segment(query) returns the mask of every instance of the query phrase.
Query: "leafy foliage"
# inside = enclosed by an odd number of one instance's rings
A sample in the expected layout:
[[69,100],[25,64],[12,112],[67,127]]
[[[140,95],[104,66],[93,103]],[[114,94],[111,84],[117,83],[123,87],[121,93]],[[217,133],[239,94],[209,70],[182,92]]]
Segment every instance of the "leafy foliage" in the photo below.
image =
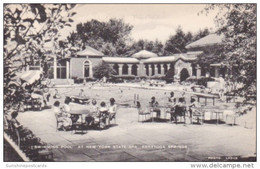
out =
[[203,53],[196,58],[198,58],[194,64],[196,65],[197,64],[204,68],[204,69],[209,70],[210,70],[210,64],[219,63],[223,63],[224,58],[225,60],[225,55],[223,53],[223,47],[225,46],[217,44],[219,45],[207,46],[207,48],[204,47],[200,48],[193,48],[193,50],[203,51]]
[[183,53],[187,52],[186,48],[185,47],[186,45],[203,37],[209,34],[209,30],[207,28],[198,32],[194,34],[193,34],[190,32],[185,33],[180,26],[179,26],[176,31],[175,35],[169,37],[169,38],[166,42],[164,51],[164,55],[169,55],[179,53]]
[[164,47],[162,43],[163,42],[157,41],[159,40],[151,41],[145,40],[141,39],[141,40],[136,41],[138,42],[133,42],[132,46],[131,44],[131,49],[130,49],[131,51],[129,53],[133,54],[145,49],[145,50],[158,54],[160,56],[162,56],[164,51]]
[[97,66],[96,65],[93,69],[93,76],[98,79],[100,79],[104,77],[108,77],[107,78],[111,77],[111,76],[116,74],[116,72],[107,64],[103,62]]
[[[4,18],[3,16],[4,26],[4,54],[3,58],[4,62],[4,86],[6,90],[7,85],[10,81],[12,76],[17,72],[22,70],[29,64],[33,64],[37,63],[43,65],[45,64],[49,57],[51,57],[50,52],[53,55],[59,55],[60,52],[59,47],[57,44],[57,40],[59,36],[59,30],[63,28],[71,22],[70,17],[73,15],[69,12],[76,4],[5,4],[3,9]],[[49,42],[53,42],[51,52],[44,46]]]
[[77,25],[76,32],[71,33],[71,35],[67,38],[69,42],[70,43],[74,46],[80,48],[78,49],[83,49],[87,45],[92,47],[102,52],[106,55],[115,56],[123,56],[129,49],[126,42],[130,41],[129,35],[133,27],[133,26],[130,25],[126,23],[121,19],[111,19],[107,22],[102,22],[92,19],[94,20],[89,21],[85,23],[81,23]]
[[[56,42],[59,36],[58,32],[61,29],[69,22],[69,17],[72,15],[68,12],[76,5],[72,4],[43,4],[45,5],[37,4],[6,4],[4,7],[4,64],[6,68],[15,66],[13,64],[14,60],[21,63],[19,69],[22,69],[25,65],[34,61],[38,61],[42,62],[46,61],[47,57],[44,53],[47,51],[44,48],[44,44],[52,40]],[[11,70],[9,68],[5,73],[5,77],[9,75]]]
[[256,102],[256,29],[256,4],[214,4],[206,7],[207,8],[203,11],[207,13],[212,10],[218,9],[219,11],[215,18],[216,23],[219,25],[219,33],[225,34],[224,45],[221,52],[225,55],[225,59],[223,61],[227,64],[228,68],[233,74],[227,78],[232,83],[238,83],[243,84],[234,91],[236,93],[241,96],[245,97],[245,102],[251,101]]

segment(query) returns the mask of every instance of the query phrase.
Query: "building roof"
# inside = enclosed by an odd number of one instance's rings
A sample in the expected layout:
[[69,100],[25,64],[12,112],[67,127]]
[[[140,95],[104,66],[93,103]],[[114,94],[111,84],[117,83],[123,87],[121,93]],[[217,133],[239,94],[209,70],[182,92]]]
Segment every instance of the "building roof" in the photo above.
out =
[[215,34],[210,34],[198,40],[193,42],[186,46],[187,49],[191,48],[200,47],[208,46],[216,44],[218,44],[222,43],[222,41],[224,37],[224,36],[222,33],[221,35]]
[[[154,57],[143,60],[143,63],[164,63],[178,61],[176,60],[181,59],[187,61],[192,61],[197,59],[197,56],[203,53],[203,51],[190,51],[190,52],[179,54],[175,54],[171,56]],[[103,61],[107,63],[122,63],[120,64],[129,63],[139,63],[139,60],[135,58],[131,57],[128,58],[124,57],[102,57]]]
[[158,55],[152,52],[146,51],[147,50],[143,50],[139,51],[139,52],[132,55],[133,58],[141,59],[145,59],[150,58],[158,57]]
[[102,58],[104,62],[109,63],[139,63],[139,60],[135,59],[137,58],[132,58],[118,57],[104,57]]
[[171,56],[164,56],[155,58],[151,58],[144,60],[144,63],[158,63],[173,62],[179,60],[177,59],[181,59],[187,61],[192,61],[197,59],[197,57],[195,57],[203,52],[199,51],[197,52],[191,52],[179,54],[175,54]]
[[87,47],[82,51],[77,52],[77,55],[82,56],[103,56],[105,55],[101,52],[89,46],[85,46]]

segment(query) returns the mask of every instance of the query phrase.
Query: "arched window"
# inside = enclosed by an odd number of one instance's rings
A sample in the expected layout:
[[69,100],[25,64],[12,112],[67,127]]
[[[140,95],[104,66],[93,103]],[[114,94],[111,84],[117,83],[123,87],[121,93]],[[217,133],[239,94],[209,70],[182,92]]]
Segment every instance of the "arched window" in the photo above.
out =
[[90,62],[88,60],[84,62],[84,77],[90,77]]
[[146,71],[146,75],[149,76],[149,67],[147,63],[145,66]]
[[119,75],[119,68],[118,64],[114,64],[113,67],[113,69],[116,73],[116,75]]
[[131,74],[137,76],[137,65],[135,64],[132,65],[132,70]]
[[155,65],[153,64],[151,64],[151,69],[152,73],[151,74],[152,76],[155,75]]

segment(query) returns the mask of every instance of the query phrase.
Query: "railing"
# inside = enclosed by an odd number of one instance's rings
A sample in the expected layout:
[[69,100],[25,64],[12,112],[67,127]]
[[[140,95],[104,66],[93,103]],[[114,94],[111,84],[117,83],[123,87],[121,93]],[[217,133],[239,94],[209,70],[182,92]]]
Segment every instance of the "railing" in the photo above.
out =
[[24,161],[53,161],[53,153],[47,148],[47,144],[41,141],[40,138],[36,137],[32,132],[32,131],[22,126],[16,126],[15,122],[11,120],[7,120],[8,127],[5,128],[4,133],[4,138]]
[[11,146],[22,159],[23,161],[27,162],[31,161],[26,155],[19,147],[4,131],[4,138]]

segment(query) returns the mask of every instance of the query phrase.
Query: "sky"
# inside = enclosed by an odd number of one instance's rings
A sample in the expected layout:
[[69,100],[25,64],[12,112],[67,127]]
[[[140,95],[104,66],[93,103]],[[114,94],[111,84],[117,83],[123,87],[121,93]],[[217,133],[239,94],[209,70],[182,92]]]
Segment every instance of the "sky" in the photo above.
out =
[[201,29],[208,28],[212,31],[215,31],[216,29],[213,18],[216,14],[213,12],[207,15],[205,14],[197,14],[205,8],[206,4],[78,4],[73,10],[78,13],[73,17],[74,22],[72,28],[67,28],[61,31],[62,37],[66,37],[71,32],[76,29],[76,24],[80,23],[84,23],[93,19],[101,21],[107,21],[111,18],[121,18],[127,23],[131,24],[134,28],[132,30],[130,37],[134,40],[144,39],[151,40],[157,40],[164,42],[168,39],[170,35],[174,35],[177,28],[181,26],[185,33],[189,31],[193,33],[197,32]]

